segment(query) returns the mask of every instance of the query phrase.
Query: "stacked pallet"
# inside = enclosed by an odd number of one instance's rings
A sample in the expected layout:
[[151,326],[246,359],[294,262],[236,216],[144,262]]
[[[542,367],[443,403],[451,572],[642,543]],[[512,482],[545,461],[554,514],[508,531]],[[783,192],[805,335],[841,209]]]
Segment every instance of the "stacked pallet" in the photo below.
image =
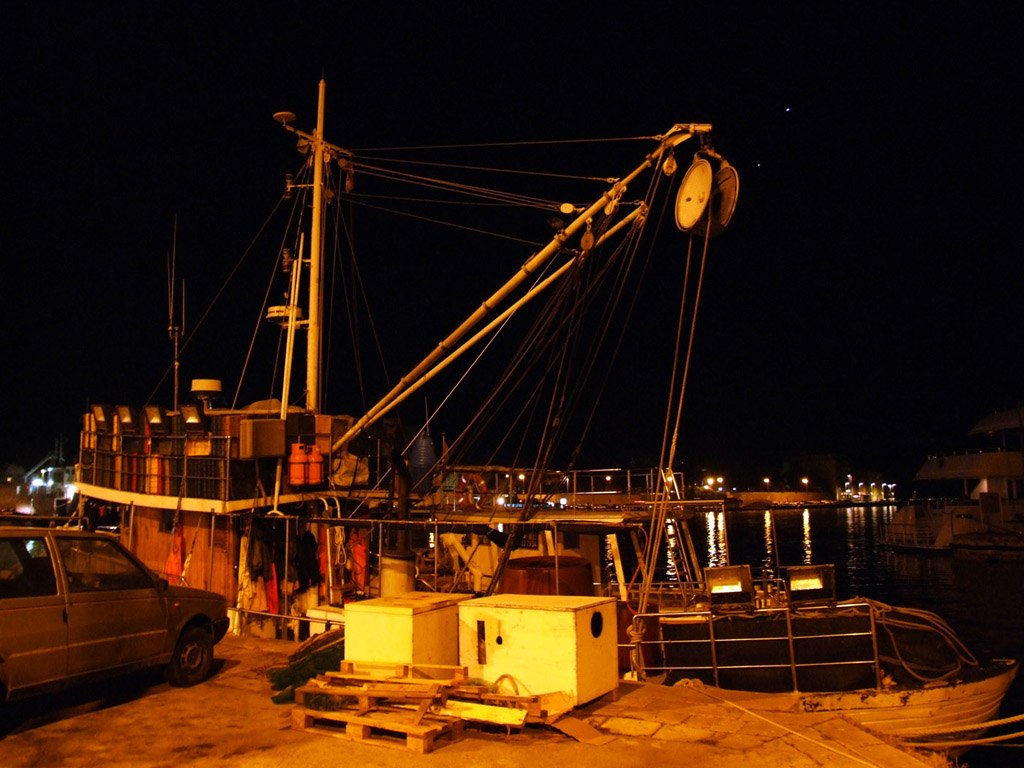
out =
[[519,728],[528,722],[545,722],[549,716],[543,697],[515,695],[495,692],[487,686],[471,683],[465,667],[344,660],[339,671],[323,673],[295,691],[296,702],[291,721],[294,729],[324,734],[386,746],[405,748],[421,754],[432,751],[441,737],[455,741],[462,737],[465,721]]

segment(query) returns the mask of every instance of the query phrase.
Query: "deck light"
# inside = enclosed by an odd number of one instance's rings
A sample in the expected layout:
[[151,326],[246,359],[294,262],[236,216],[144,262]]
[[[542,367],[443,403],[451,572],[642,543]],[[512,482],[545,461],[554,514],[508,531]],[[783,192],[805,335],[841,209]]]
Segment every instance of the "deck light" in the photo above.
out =
[[195,434],[205,432],[205,415],[198,405],[191,404],[182,404],[180,409],[184,424],[186,434]]
[[836,600],[835,573],[834,565],[813,565],[791,566],[783,569],[783,575],[790,605],[795,607],[806,606],[814,606],[835,605]]
[[740,606],[753,604],[754,594],[751,573],[749,565],[733,565],[727,566],[710,567],[705,569],[705,581],[712,605],[729,605]]
[[167,433],[167,423],[164,410],[161,406],[155,405],[148,405],[143,408],[146,421],[148,425],[150,434],[162,435]]
[[91,407],[93,417],[95,422],[97,432],[108,432],[112,430],[113,424],[113,419],[112,406],[106,405],[100,405],[94,404]]
[[116,406],[117,417],[122,433],[129,434],[134,434],[137,430],[138,422],[134,413],[130,406],[122,405]]

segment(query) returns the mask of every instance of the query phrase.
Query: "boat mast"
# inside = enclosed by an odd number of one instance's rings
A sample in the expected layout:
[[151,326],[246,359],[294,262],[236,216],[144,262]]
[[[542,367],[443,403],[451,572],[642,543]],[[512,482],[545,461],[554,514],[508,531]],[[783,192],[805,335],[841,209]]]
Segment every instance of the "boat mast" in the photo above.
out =
[[172,250],[168,260],[168,301],[169,321],[168,332],[173,345],[173,409],[176,413],[179,408],[180,341],[184,332],[184,281],[182,285],[182,308],[180,325],[175,323],[175,300],[174,289],[176,278],[176,250],[177,228],[177,218],[175,214],[172,242]]
[[[300,235],[298,258],[292,263],[291,285],[287,310],[287,320],[286,343],[284,370],[281,401],[280,418],[282,422],[286,420],[288,412],[290,385],[294,352],[294,342],[298,321],[299,310],[298,301],[299,287],[301,283],[301,269],[304,240],[304,236]],[[278,506],[283,475],[284,456],[277,459],[272,512],[279,512]]]
[[309,281],[306,392],[306,409],[319,413],[319,383],[321,323],[321,286],[323,195],[323,172],[325,147],[324,136],[325,95],[326,83],[322,78],[319,83],[317,127],[313,135],[314,167],[312,214],[310,245],[310,270]]
[[353,438],[362,432],[370,422],[394,406],[397,397],[428,371],[455,347],[456,343],[535,272],[542,267],[555,253],[559,252],[572,235],[583,228],[603,209],[610,215],[618,207],[619,201],[628,186],[647,169],[657,164],[662,156],[696,134],[711,133],[711,124],[675,124],[667,133],[660,137],[658,147],[645,157],[644,161],[627,175],[616,181],[602,196],[581,212],[544,247],[532,255],[516,274],[492,295],[411,371],[387,394],[333,443],[332,450],[339,450]]

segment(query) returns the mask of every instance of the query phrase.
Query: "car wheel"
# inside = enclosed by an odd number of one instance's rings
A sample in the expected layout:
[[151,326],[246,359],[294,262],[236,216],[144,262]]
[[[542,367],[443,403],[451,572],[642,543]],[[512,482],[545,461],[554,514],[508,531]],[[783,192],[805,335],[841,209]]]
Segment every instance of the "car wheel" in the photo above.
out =
[[203,681],[210,674],[213,658],[213,640],[211,634],[201,627],[190,627],[183,631],[179,638],[167,670],[168,678],[172,685],[183,687],[195,685]]

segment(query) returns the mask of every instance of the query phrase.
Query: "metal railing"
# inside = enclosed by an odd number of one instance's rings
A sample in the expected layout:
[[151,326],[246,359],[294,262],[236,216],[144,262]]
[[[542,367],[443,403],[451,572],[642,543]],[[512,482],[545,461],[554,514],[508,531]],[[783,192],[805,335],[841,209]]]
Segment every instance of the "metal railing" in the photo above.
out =
[[[481,508],[514,508],[523,504],[528,493],[533,492],[533,503],[559,509],[591,509],[628,507],[648,503],[658,488],[658,469],[641,470],[624,468],[560,471],[546,470],[538,477],[534,470],[527,468],[484,466],[460,466],[451,468],[441,480],[443,504],[450,508],[466,507]],[[682,489],[683,476],[676,472],[670,484],[671,488]],[[680,493],[670,491],[670,498],[677,499]]]
[[884,530],[883,543],[889,546],[921,548],[936,548],[936,535],[927,520],[919,520],[912,523],[904,523],[890,522]]
[[[728,675],[757,675],[774,683],[773,689],[781,689],[783,683],[793,690],[811,690],[815,687],[802,684],[818,672],[832,674],[841,667],[868,684],[857,687],[879,687],[881,683],[875,609],[870,603],[844,603],[838,612],[833,606],[794,607],[787,605],[783,582],[773,579],[758,580],[749,603],[713,605],[703,584],[686,582],[657,585],[652,589],[650,601],[657,608],[644,614],[632,613],[634,624],[630,642],[618,644],[622,652],[636,650],[645,674],[675,674],[685,677],[696,677],[719,687]],[[651,622],[661,627],[653,638],[643,631]],[[845,646],[845,658],[837,658],[836,646]]]

